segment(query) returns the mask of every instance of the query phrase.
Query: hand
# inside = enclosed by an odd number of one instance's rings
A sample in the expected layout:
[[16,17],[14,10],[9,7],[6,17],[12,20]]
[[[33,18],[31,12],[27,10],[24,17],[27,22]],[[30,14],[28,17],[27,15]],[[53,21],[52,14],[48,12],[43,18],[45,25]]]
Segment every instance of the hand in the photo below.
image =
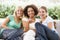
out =
[[35,21],[36,20],[29,19],[29,23],[31,23]]
[[10,29],[7,27],[5,27],[5,29]]
[[32,19],[29,19],[29,23],[33,22],[32,21]]

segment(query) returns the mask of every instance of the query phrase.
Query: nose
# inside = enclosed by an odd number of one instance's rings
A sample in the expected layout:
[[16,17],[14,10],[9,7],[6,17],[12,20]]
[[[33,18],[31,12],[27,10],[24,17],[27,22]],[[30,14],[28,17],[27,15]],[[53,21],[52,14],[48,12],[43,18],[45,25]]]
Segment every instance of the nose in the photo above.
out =
[[30,10],[30,15],[32,13]]
[[32,10],[31,12],[30,10],[30,14],[33,14]]

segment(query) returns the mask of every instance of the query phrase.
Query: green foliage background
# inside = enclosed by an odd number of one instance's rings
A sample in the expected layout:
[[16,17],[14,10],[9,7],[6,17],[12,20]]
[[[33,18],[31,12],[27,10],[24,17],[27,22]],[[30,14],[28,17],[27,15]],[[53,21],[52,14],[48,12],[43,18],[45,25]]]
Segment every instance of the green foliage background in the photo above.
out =
[[48,8],[48,10],[49,16],[50,16],[54,19],[60,19],[60,6],[56,6],[52,8]]
[[13,14],[15,7],[14,5],[10,6],[1,5],[0,3],[0,18],[4,18],[9,15]]
[[[1,5],[0,3],[0,18],[4,18],[9,15],[13,14],[15,7],[14,5],[10,6]],[[50,16],[54,19],[60,19],[60,6],[56,6],[52,8],[48,8],[48,10],[49,16]]]

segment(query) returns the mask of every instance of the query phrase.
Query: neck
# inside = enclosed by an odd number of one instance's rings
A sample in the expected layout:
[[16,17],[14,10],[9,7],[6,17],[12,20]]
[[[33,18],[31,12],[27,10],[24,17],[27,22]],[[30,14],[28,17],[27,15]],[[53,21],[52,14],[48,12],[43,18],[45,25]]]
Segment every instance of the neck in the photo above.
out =
[[28,18],[31,19],[29,21],[30,23],[35,22],[35,17]]
[[35,17],[30,17],[30,19],[35,20]]
[[19,23],[21,19],[16,16],[15,15],[15,20],[18,24]]
[[45,17],[40,19],[42,20],[43,21],[47,18]]

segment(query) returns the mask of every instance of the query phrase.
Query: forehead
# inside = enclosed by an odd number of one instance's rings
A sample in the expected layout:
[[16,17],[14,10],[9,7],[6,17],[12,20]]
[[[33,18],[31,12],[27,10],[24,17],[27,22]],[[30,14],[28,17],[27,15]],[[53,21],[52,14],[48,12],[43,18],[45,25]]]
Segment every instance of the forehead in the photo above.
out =
[[42,8],[39,8],[39,11],[46,11]]
[[15,9],[15,11],[19,10],[23,11],[23,8],[21,7],[19,7]]
[[28,9],[29,12],[29,10],[33,10],[32,6],[31,8],[30,6]]

